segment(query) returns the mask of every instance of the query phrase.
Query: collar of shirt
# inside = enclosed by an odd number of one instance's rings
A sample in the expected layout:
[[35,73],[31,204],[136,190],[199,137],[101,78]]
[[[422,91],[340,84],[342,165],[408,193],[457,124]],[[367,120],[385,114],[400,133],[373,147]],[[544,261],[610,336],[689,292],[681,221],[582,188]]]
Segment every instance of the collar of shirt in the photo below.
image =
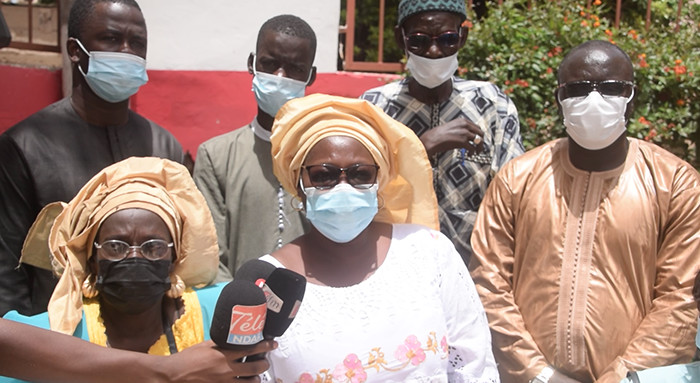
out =
[[259,123],[256,116],[250,124],[251,128],[256,136],[266,142],[270,142],[271,140],[271,131],[269,131],[263,128]]

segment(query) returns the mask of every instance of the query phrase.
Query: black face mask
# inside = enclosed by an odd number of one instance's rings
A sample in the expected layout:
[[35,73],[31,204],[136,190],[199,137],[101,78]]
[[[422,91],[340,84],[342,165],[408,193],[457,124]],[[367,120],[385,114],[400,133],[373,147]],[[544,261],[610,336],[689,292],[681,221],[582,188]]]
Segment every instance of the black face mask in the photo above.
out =
[[168,260],[151,261],[143,258],[128,258],[117,262],[105,260],[99,261],[100,271],[97,277],[96,288],[100,293],[101,298],[105,303],[119,311],[128,314],[135,314],[143,312],[159,302],[165,293],[170,289],[171,283],[169,276],[169,270],[172,262]]

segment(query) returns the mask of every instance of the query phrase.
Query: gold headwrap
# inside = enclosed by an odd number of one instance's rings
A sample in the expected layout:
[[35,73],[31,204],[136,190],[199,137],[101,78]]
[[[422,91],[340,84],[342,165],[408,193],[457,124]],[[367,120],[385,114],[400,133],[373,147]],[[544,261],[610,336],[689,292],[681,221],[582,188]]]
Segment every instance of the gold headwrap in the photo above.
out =
[[361,142],[370,152],[379,168],[378,179],[378,198],[380,202],[380,209],[374,220],[389,223],[418,223],[438,230],[438,206],[433,187],[432,169],[423,145],[414,132],[385,114],[380,108],[363,100],[320,94],[313,94],[308,96],[288,101],[277,114],[272,130],[271,138],[274,173],[286,191],[297,197],[301,167],[310,149],[323,138],[334,136],[349,136]]
[[22,262],[42,267],[46,265],[46,251],[50,252],[50,261],[54,271],[60,278],[48,305],[48,312],[51,329],[71,335],[82,317],[82,296],[81,285],[88,274],[87,261],[92,256],[93,242],[101,223],[112,214],[120,210],[135,208],[145,209],[159,215],[168,227],[173,239],[176,256],[173,273],[180,276],[187,286],[208,284],[215,278],[218,264],[218,249],[216,233],[211,214],[204,198],[195,185],[188,171],[184,166],[166,159],[132,157],[104,169],[90,180],[68,204],[60,203],[48,205],[39,216],[30,230],[23,248]]

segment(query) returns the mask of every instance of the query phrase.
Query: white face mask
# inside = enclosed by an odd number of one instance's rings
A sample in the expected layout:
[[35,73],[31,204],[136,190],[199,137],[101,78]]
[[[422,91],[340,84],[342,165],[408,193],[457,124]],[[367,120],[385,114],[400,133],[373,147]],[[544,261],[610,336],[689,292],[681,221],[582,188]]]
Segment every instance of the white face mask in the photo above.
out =
[[608,147],[626,131],[625,113],[627,104],[633,98],[634,92],[629,97],[611,96],[602,96],[598,91],[594,91],[585,97],[576,97],[560,100],[564,121],[568,135],[581,147],[591,150],[598,150]]
[[434,88],[442,84],[451,79],[458,67],[458,63],[457,52],[453,55],[441,58],[433,59],[420,56],[407,51],[407,61],[406,68],[420,85],[430,89]]
[[698,324],[697,326],[698,330],[696,334],[696,340],[695,338],[696,346],[699,350],[700,348],[700,316],[698,319]]

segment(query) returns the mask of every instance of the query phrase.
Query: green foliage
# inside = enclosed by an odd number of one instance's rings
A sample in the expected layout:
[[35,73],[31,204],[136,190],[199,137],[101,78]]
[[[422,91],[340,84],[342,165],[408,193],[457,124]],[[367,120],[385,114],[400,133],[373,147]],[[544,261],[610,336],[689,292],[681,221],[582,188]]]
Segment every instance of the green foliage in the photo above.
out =
[[700,22],[700,5],[695,2],[684,2],[680,25],[676,32],[677,1],[659,0],[653,2],[650,29],[645,30],[646,0],[634,0],[623,9],[623,18],[619,28],[614,29],[614,1],[609,4],[596,0],[589,10],[585,8],[587,2],[531,2],[531,8],[526,0],[504,1],[502,6],[491,5],[487,16],[474,21],[466,46],[460,53],[460,75],[466,78],[489,81],[497,84],[511,97],[519,110],[522,134],[527,150],[564,134],[555,100],[556,70],[563,57],[572,47],[591,39],[602,39],[612,41],[628,53],[634,63],[636,87],[635,112],[628,125],[629,135],[657,143],[699,168],[697,148],[699,142],[700,106],[698,102],[700,90]]
[[[379,21],[379,8],[377,0],[356,0],[355,35],[354,58],[357,61],[378,61]],[[398,47],[394,39],[394,28],[396,24],[397,16],[397,12],[399,0],[385,0],[385,8],[383,38],[383,62],[398,62],[402,58],[403,53]],[[346,0],[341,0],[341,24],[345,24]]]

